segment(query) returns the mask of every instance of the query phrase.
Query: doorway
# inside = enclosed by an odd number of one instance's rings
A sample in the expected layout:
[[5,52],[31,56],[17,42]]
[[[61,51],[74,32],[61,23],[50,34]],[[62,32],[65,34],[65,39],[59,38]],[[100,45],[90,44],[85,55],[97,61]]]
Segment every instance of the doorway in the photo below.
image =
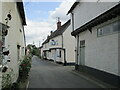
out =
[[81,40],[83,41],[80,41],[80,65],[85,65],[85,40]]

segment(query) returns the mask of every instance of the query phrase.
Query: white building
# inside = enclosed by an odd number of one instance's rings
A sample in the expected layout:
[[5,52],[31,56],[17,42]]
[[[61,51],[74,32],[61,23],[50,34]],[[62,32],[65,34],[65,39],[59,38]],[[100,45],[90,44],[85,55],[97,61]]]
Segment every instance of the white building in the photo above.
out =
[[119,56],[120,56],[118,52],[119,52],[120,46],[118,42],[120,39],[120,15],[120,3],[118,2],[101,2],[101,0],[100,0],[96,2],[84,2],[81,0],[81,2],[75,2],[71,8],[68,12],[68,15],[70,12],[72,21],[72,26],[73,30],[71,34],[76,37],[76,69],[84,72],[94,76],[94,77],[99,78],[99,79],[116,86],[119,84],[120,73],[119,61]]
[[75,62],[75,54],[73,53],[75,53],[74,49],[75,51],[74,45],[75,47],[75,38],[71,36],[71,31],[72,31],[70,23],[70,20],[68,20],[65,24],[61,26],[61,22],[59,21],[58,20],[57,26],[57,30],[53,32],[52,31],[50,36],[48,36],[48,37],[44,43],[43,44],[43,48],[44,56],[43,54],[44,58],[51,60],[53,60],[55,62],[61,63],[65,65],[68,64],[66,65],[70,64],[74,64]]
[[[10,74],[10,82],[8,83],[15,83],[17,81],[19,73],[18,70],[19,70],[19,66],[21,62],[21,59],[22,61],[25,54],[25,40],[24,25],[26,25],[24,10],[22,1],[20,2],[0,2],[0,8],[3,8],[1,9],[0,10],[0,29],[1,33],[0,34],[1,34],[0,39],[0,44],[1,44],[2,41],[2,45],[0,45],[1,50],[1,52],[7,52],[7,51],[9,52],[8,55],[4,55],[0,56],[3,58],[0,61],[1,63],[0,64],[2,65],[1,70],[5,68],[3,67],[7,67],[8,68],[7,71],[2,73],[2,77],[6,75],[4,74]],[[8,32],[6,36],[1,36],[3,35],[3,31],[6,31],[4,30],[8,30]],[[4,28],[5,25],[6,27],[6,23],[9,28]],[[5,78],[5,76],[4,78],[4,79],[2,78],[3,81]]]

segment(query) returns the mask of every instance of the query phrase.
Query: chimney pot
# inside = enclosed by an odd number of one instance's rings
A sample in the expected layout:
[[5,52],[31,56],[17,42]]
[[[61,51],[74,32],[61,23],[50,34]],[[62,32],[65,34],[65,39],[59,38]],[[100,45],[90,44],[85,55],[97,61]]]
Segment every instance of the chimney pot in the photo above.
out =
[[57,22],[57,28],[58,30],[61,26],[61,22]]
[[53,32],[54,31],[51,31],[51,35]]
[[60,18],[58,16],[57,28],[58,30],[61,26]]

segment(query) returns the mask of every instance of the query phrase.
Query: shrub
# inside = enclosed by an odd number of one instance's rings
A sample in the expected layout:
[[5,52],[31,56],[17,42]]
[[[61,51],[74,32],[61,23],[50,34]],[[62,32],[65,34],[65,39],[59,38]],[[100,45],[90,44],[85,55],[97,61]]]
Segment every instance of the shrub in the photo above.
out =
[[22,79],[27,78],[29,72],[31,67],[31,57],[29,56],[25,56],[23,61],[21,63],[19,67],[19,77]]
[[6,72],[8,73],[3,73],[2,76],[2,90],[11,88],[12,79],[11,76],[11,72]]

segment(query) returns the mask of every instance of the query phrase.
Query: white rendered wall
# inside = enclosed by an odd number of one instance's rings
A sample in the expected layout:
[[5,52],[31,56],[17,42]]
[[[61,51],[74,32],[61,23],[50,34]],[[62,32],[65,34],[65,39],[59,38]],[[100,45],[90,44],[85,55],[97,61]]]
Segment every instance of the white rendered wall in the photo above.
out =
[[[78,35],[80,36],[79,39],[81,40],[85,40],[85,65],[96,69],[105,71],[109,73],[111,73],[117,75],[118,75],[118,51],[120,48],[120,46],[118,49],[118,33],[113,34],[99,37],[97,37],[97,27],[95,27],[94,29],[93,27],[92,35],[88,30],[83,32]],[[106,23],[103,23],[105,24],[101,24],[104,25],[108,23]],[[108,22],[109,24],[109,22],[113,21],[112,20]]]
[[2,22],[2,2],[0,0],[0,22]]
[[88,22],[94,18],[98,16],[109,9],[113,6],[117,4],[117,2],[80,2],[73,11],[74,15],[74,30],[75,30],[81,26]]
[[[6,46],[10,51],[10,57],[11,61],[12,62],[8,63],[8,65],[12,70],[13,68],[14,74],[15,75],[11,78],[13,78],[13,82],[15,82],[17,80],[18,76],[18,70],[19,60],[17,60],[17,45],[20,45],[22,49],[23,47],[24,49],[23,51],[25,51],[25,46],[24,38],[23,27],[21,23],[21,20],[19,14],[17,10],[16,3],[14,2],[3,2],[2,5],[2,23],[6,24],[5,23],[5,20],[6,16],[9,12],[9,10],[11,10],[11,14],[12,18],[10,22],[9,20],[8,26],[10,26],[7,37],[6,38]],[[20,51],[21,55],[20,53],[20,59],[23,59],[24,54],[25,53],[21,51],[21,48]],[[20,32],[20,28],[21,30],[23,32]]]
[[[55,37],[51,39],[50,39],[49,43],[50,47],[49,45],[49,48],[58,48],[62,47],[62,36],[60,35]],[[51,40],[57,41],[58,44],[56,45],[51,45],[50,46]]]

